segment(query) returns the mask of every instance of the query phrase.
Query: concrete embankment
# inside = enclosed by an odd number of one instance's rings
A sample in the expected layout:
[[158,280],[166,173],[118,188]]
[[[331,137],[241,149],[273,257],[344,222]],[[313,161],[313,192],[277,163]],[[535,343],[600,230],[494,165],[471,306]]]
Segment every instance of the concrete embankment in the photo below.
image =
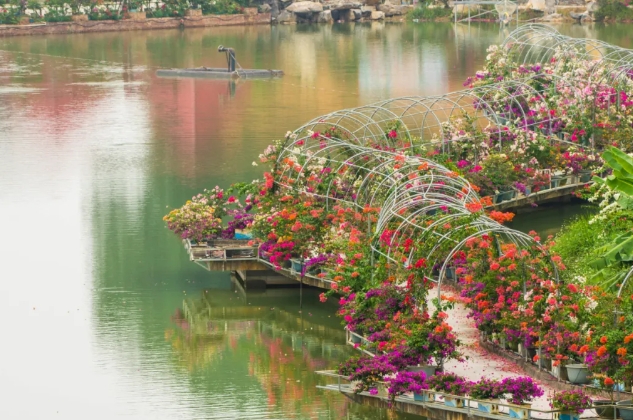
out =
[[32,35],[39,35],[84,33],[164,29],[208,27],[271,24],[271,13],[253,14],[217,15],[208,15],[192,17],[162,18],[112,20],[90,21],[79,21],[35,24],[29,25],[0,25],[0,37]]

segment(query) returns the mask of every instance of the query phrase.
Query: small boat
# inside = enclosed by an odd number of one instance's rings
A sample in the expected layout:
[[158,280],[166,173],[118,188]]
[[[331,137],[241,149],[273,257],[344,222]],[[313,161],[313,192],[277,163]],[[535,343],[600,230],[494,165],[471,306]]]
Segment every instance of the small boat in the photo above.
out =
[[180,69],[160,69],[155,73],[160,77],[188,77],[201,78],[224,79],[236,79],[240,78],[247,79],[256,79],[281,77],[284,73],[280,70],[260,69],[242,69],[237,62],[234,49],[220,45],[217,52],[225,52],[227,60],[227,68],[212,68],[204,67]]
[[235,79],[239,78],[250,79],[256,79],[280,77],[284,74],[281,70],[246,69],[241,69],[230,72],[225,68],[217,68],[200,67],[196,68],[176,69],[160,69],[155,73],[160,77],[186,77],[205,78],[228,79]]

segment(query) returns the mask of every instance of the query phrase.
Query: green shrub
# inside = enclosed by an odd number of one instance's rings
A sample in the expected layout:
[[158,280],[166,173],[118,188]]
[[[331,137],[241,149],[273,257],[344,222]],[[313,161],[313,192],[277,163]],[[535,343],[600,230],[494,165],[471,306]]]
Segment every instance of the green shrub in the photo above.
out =
[[71,21],[71,16],[67,15],[63,12],[55,9],[51,9],[45,14],[44,19],[47,22],[66,22]]
[[0,8],[0,24],[17,24],[19,21],[19,16],[17,12],[13,10]]
[[103,10],[99,8],[95,5],[91,5],[91,10],[88,14],[88,18],[93,21],[106,20],[120,20],[121,16],[118,11],[107,8]]
[[427,3],[423,3],[411,11],[407,15],[407,20],[432,20],[450,17],[452,14],[452,9],[450,8],[438,7],[430,8]]
[[204,14],[213,14],[217,15],[228,14],[238,14],[243,12],[243,7],[237,2],[233,0],[214,0],[212,1],[207,1],[201,2],[201,7]]
[[598,0],[599,10],[594,13],[595,19],[598,21],[610,20],[623,21],[633,20],[633,9],[629,8],[625,3],[615,0]]
[[[555,244],[552,249],[554,253],[560,255],[568,268],[561,274],[570,280],[577,276],[585,277],[589,283],[598,284],[608,288],[613,287],[622,276],[632,266],[629,261],[615,262],[605,268],[605,264],[596,265],[597,260],[604,257],[609,250],[616,250],[617,238],[633,229],[633,216],[630,211],[621,210],[610,214],[606,220],[596,220],[593,224],[589,221],[595,216],[591,215],[581,216],[569,223],[565,224],[555,238]],[[628,248],[624,251],[628,256]]]

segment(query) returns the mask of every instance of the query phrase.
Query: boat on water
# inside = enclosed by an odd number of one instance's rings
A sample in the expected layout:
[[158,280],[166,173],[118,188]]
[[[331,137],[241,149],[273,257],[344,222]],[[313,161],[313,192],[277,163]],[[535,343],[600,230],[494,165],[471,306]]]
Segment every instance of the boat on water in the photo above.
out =
[[199,67],[197,68],[173,69],[160,69],[155,73],[160,77],[183,77],[206,78],[229,79],[234,79],[241,78],[245,79],[266,78],[273,78],[283,76],[283,71],[279,70],[245,69],[236,70],[231,72],[224,68],[217,68]]
[[227,63],[227,68],[217,68],[203,67],[179,69],[160,69],[155,73],[160,77],[175,77],[198,78],[225,79],[252,79],[273,78],[280,77],[284,74],[282,70],[260,69],[243,69],[237,62],[234,49],[220,45],[217,51],[226,53]]

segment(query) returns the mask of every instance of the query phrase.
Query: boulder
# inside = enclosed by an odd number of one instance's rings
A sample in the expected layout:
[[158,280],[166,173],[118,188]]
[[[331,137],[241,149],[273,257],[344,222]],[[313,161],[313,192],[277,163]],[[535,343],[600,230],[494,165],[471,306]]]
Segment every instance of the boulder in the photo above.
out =
[[542,18],[541,21],[546,22],[555,22],[562,21],[563,19],[562,15],[558,13],[554,13],[547,15]]
[[360,1],[350,0],[336,0],[325,3],[325,9],[336,10],[344,10],[359,9],[362,7],[362,3]]
[[352,16],[353,20],[360,20],[362,17],[362,13],[360,9],[352,9],[351,12],[352,12]]
[[293,13],[286,11],[288,10],[283,10],[276,19],[277,22],[280,23],[288,24],[292,23],[296,23],[296,17]]
[[545,12],[546,10],[546,0],[531,0],[526,7],[526,8],[530,8],[533,10]]
[[332,23],[333,21],[332,15],[330,10],[325,10],[321,12],[320,12],[318,16],[317,21],[319,23]]
[[267,13],[271,12],[271,8],[272,10],[271,5],[263,3],[265,4],[261,4],[258,9],[259,11],[259,13]]
[[380,11],[375,11],[371,12],[371,17],[370,15],[371,20],[381,20],[385,18],[385,16],[384,12]]
[[587,6],[587,12],[591,14],[594,13],[599,10],[599,6],[597,2],[596,1],[592,1],[588,3],[587,2],[586,8]]
[[290,5],[286,8],[286,11],[291,12],[297,14],[304,15],[314,13],[319,13],[323,11],[323,6],[321,3],[309,1],[298,1],[300,2],[295,2]]
[[388,1],[383,4],[381,4],[377,6],[377,10],[382,11],[386,17],[390,17],[395,15],[397,10],[398,6],[392,4]]
[[362,6],[360,10],[361,10],[362,17],[366,18],[370,18],[371,17],[371,13],[376,11],[376,8],[373,6]]

